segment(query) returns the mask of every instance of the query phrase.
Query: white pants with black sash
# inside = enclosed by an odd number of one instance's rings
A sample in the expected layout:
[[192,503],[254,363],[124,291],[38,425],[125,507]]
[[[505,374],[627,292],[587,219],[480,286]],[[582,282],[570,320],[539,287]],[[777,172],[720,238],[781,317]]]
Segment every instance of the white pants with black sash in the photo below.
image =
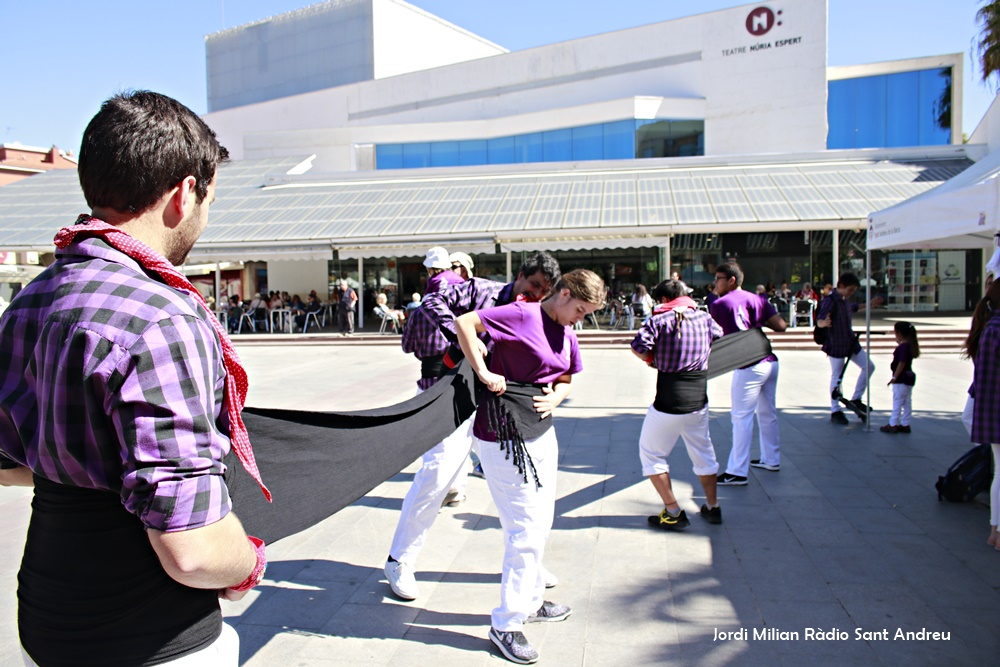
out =
[[532,460],[540,483],[538,488],[530,471],[527,482],[498,443],[473,439],[497,510],[503,531],[504,547],[500,605],[491,612],[492,626],[500,632],[519,631],[528,615],[537,611],[543,602],[544,582],[543,556],[554,515],[558,458],[558,445],[555,428],[550,428],[539,437],[525,442],[525,448]]

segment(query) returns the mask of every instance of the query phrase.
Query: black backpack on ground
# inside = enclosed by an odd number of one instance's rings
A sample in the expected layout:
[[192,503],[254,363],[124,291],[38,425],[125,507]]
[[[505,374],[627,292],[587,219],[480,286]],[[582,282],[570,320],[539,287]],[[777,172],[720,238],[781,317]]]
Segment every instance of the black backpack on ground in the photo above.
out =
[[977,445],[959,458],[948,470],[945,476],[939,477],[935,485],[938,493],[938,501],[947,500],[953,502],[967,502],[973,499],[976,495],[989,487],[992,483],[993,471],[992,453],[990,445]]

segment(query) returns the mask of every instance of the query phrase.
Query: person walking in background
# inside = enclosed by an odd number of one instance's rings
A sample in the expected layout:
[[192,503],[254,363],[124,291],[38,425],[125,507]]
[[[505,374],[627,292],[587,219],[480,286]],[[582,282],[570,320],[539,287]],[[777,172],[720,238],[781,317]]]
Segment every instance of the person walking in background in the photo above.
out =
[[241,463],[263,488],[240,412],[247,392],[246,375],[226,334],[193,285],[177,270],[205,228],[216,188],[216,167],[229,156],[202,119],[175,100],[146,90],[119,94],[104,102],[85,130],[78,165],[80,185],[91,212],[56,234],[56,261],[18,294],[0,321],[0,483],[34,486],[31,515],[18,582],[18,626],[26,666],[129,667],[182,664],[186,667],[236,667],[239,661],[239,637],[223,620],[219,599],[239,600],[262,579],[266,562],[263,542],[248,537],[233,510],[225,470]]
[[893,397],[893,407],[889,423],[879,429],[886,433],[902,433],[909,434],[911,430],[911,399],[912,389],[915,383],[915,374],[912,369],[912,361],[920,355],[919,345],[915,328],[910,322],[900,321],[894,324],[894,333],[897,344],[890,367],[893,374],[888,384],[892,387]]
[[[748,466],[776,472],[780,470],[780,438],[776,407],[776,391],[779,366],[777,357],[772,354],[755,364],[734,371],[731,387],[733,442],[725,473],[718,475],[718,485],[747,485]],[[787,324],[768,301],[741,288],[744,277],[741,267],[734,261],[717,266],[716,272],[716,290],[721,296],[710,307],[711,315],[727,334],[750,329],[767,327],[780,332],[787,328]],[[761,454],[759,459],[749,460],[755,414],[758,422]]]
[[354,330],[354,311],[358,298],[356,293],[349,285],[346,279],[341,279],[338,293],[337,310],[339,330],[341,335],[349,336],[353,334]]
[[642,323],[646,322],[652,315],[654,304],[653,297],[651,297],[645,285],[641,284],[637,284],[631,298],[631,302],[634,310],[639,310],[636,314],[640,316]]
[[858,378],[850,401],[862,413],[870,413],[871,408],[861,401],[869,379],[874,370],[874,366],[863,349],[852,327],[852,306],[849,301],[860,287],[860,281],[854,273],[846,272],[839,277],[837,288],[824,298],[819,306],[816,319],[816,327],[829,329],[821,349],[828,355],[831,367],[830,393],[831,397],[831,422],[846,425],[849,421],[841,409],[839,400],[832,395],[841,383],[845,366],[849,361],[858,366],[861,371]]
[[[971,393],[973,397],[971,441],[975,443],[990,443],[992,450],[994,469],[993,480],[990,489],[990,529],[988,544],[1000,552],[1000,534],[997,527],[1000,522],[1000,281],[994,280],[974,311],[972,327],[964,345],[965,353],[974,360],[974,377]],[[1000,260],[1000,251],[996,252],[993,260]]]
[[[538,661],[538,654],[521,631],[525,623],[563,621],[572,613],[569,607],[542,600],[545,586],[543,555],[555,512],[558,448],[552,415],[556,407],[570,394],[572,376],[583,370],[573,325],[603,304],[604,284],[599,276],[583,268],[563,275],[550,295],[539,304],[522,302],[466,313],[454,321],[459,342],[469,364],[487,390],[481,395],[475,419],[474,439],[503,530],[504,554],[500,605],[492,611],[489,638],[509,660],[523,665]],[[478,334],[488,334],[494,346],[489,361]]]
[[646,413],[639,440],[639,449],[643,475],[649,478],[665,506],[659,514],[648,517],[649,525],[666,530],[682,530],[690,524],[673,493],[667,460],[678,439],[682,438],[707,499],[699,513],[711,524],[722,524],[722,516],[717,497],[717,474],[719,467],[709,432],[709,412],[707,394],[707,366],[712,341],[723,336],[722,329],[707,312],[698,310],[694,301],[685,295],[682,286],[675,280],[661,282],[654,290],[654,297],[660,302],[655,315],[641,327],[631,344],[634,354],[658,371],[656,397]]

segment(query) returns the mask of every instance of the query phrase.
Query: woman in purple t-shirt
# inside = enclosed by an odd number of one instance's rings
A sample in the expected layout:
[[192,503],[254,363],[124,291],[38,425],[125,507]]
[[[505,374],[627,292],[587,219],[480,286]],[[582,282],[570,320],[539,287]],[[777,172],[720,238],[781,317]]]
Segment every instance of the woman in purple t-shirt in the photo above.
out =
[[[503,306],[466,313],[454,321],[463,352],[486,389],[481,394],[474,426],[474,442],[503,527],[505,548],[500,606],[492,611],[490,638],[509,660],[523,664],[537,660],[538,654],[523,636],[522,627],[526,622],[563,620],[571,614],[570,608],[543,600],[544,585],[541,561],[554,513],[558,447],[550,414],[569,394],[572,375],[582,370],[578,345],[573,326],[602,305],[605,291],[603,280],[591,271],[579,269],[563,275],[550,296],[540,303],[517,302]],[[494,345],[488,363],[484,348],[476,334],[488,334]]]

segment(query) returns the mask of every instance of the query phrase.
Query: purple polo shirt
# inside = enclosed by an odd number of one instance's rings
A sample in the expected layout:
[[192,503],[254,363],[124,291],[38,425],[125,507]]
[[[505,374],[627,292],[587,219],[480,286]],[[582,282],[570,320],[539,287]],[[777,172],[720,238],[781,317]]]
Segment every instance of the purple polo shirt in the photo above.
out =
[[205,310],[185,292],[174,289],[145,273],[137,262],[98,239],[86,239],[58,252],[56,262],[20,292],[0,319],[0,435],[0,453],[51,482],[120,493],[124,507],[139,518],[146,527],[164,531],[179,531],[212,524],[232,509],[221,458],[230,451],[228,410],[224,403],[225,370],[220,342]]
[[[736,289],[717,299],[709,307],[712,318],[720,325],[725,335],[756,328],[763,328],[764,324],[773,316],[777,314],[775,307],[759,295],[751,293],[742,289]],[[761,361],[773,362],[778,360],[773,353]]]
[[[571,327],[558,324],[543,311],[540,303],[515,302],[507,305],[478,311],[479,316],[494,345],[489,367],[489,371],[504,376],[509,382],[545,384],[553,381],[563,375],[579,373],[582,369],[577,338]],[[485,410],[478,410],[474,425],[474,434],[481,439],[491,439]]]
[[653,351],[653,366],[660,372],[698,371],[707,369],[712,340],[722,337],[723,330],[708,313],[696,309],[684,308],[655,315],[641,327],[631,344],[632,349],[641,354]]

